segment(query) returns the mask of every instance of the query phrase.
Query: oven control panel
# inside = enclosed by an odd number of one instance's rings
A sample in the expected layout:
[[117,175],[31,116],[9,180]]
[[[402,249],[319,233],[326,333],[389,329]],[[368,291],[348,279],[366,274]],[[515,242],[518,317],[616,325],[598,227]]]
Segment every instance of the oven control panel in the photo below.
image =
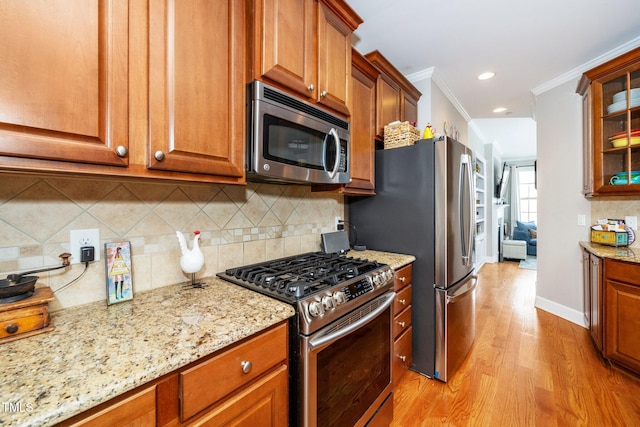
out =
[[373,281],[371,277],[366,277],[362,279],[342,288],[341,292],[343,292],[346,297],[346,301],[350,301],[357,298],[365,293],[373,291],[374,287],[373,285]]
[[393,269],[388,268],[366,276],[332,292],[328,292],[320,297],[317,297],[313,300],[308,302],[307,307],[308,313],[311,318],[321,317],[326,313],[338,308],[341,305],[356,299],[381,287],[393,281]]

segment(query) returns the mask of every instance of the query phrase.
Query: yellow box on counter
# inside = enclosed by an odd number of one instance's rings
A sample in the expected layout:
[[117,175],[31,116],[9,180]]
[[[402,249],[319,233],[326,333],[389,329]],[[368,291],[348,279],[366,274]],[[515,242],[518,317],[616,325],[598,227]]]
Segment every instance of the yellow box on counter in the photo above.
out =
[[628,246],[628,236],[627,232],[611,231],[595,230],[591,230],[591,242],[598,243],[611,246]]

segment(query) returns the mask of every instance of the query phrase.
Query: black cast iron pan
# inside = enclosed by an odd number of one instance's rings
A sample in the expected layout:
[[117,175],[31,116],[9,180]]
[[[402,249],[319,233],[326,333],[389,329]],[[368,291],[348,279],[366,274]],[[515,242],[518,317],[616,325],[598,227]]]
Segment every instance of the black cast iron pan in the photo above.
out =
[[[25,298],[31,295],[26,295],[33,292],[35,287],[35,284],[39,277],[37,276],[21,276],[17,282],[13,282],[8,279],[4,279],[0,280],[0,299],[2,300],[13,297],[25,295],[25,296]],[[14,300],[14,301],[19,300],[19,298]]]
[[58,256],[62,259],[62,265],[54,267],[45,268],[37,270],[21,273],[8,275],[6,279],[0,280],[0,301],[4,303],[18,301],[22,299],[30,297],[34,291],[38,276],[30,276],[30,274],[49,271],[64,268],[70,265],[69,258],[72,255],[68,253],[64,253]]

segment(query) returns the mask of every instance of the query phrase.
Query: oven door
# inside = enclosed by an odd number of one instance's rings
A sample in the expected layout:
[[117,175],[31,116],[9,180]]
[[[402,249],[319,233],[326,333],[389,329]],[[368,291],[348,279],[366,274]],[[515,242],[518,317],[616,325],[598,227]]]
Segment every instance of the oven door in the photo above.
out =
[[308,337],[301,337],[301,392],[302,418],[300,425],[307,427],[360,426],[369,421],[391,393],[392,335],[392,303],[395,296],[395,292],[388,292],[365,304],[317,332]]

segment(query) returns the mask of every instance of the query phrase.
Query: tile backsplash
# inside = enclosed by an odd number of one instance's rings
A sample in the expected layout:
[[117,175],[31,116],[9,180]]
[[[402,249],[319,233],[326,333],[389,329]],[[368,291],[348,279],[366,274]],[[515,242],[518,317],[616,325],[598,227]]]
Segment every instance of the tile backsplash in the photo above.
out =
[[[597,200],[593,200],[590,202],[591,208],[591,220],[592,224],[596,223],[598,219],[624,219],[625,216],[636,216],[640,217],[640,200],[624,198],[606,198],[608,199]],[[636,239],[634,243],[629,246],[633,248],[640,248],[640,230],[635,231]]]
[[[50,304],[53,310],[106,299],[104,242],[131,241],[134,293],[189,280],[179,267],[180,250],[175,230],[182,231],[190,243],[195,230],[201,230],[201,247],[205,255],[205,265],[198,277],[213,275],[226,268],[304,252],[321,250],[321,233],[335,231],[335,216],[345,217],[344,197],[336,194],[310,192],[310,187],[251,183],[244,186],[218,185],[196,185],[114,181],[110,180],[41,177],[0,174],[0,277],[12,272],[31,270],[60,264],[59,254],[69,251],[70,230],[96,228],[100,230],[101,261],[91,263],[85,273],[83,264],[74,264],[70,268],[39,274],[38,284],[50,286],[56,293],[56,300]],[[67,287],[60,289],[80,275],[79,279]]]

